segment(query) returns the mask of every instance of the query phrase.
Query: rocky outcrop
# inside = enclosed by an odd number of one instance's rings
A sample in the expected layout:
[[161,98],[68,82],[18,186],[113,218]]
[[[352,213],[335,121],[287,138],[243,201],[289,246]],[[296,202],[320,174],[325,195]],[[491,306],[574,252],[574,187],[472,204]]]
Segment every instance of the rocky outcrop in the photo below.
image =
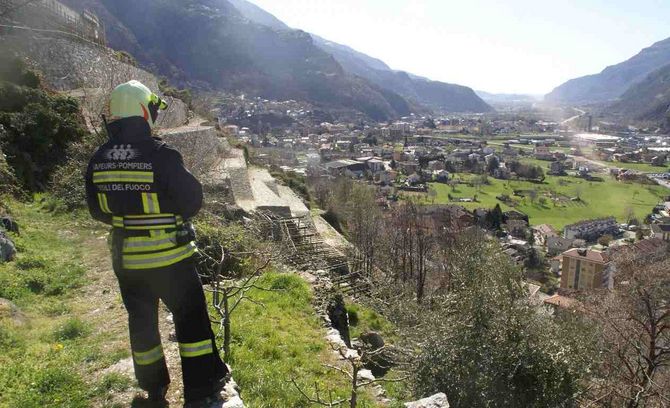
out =
[[449,408],[450,406],[448,402],[447,397],[444,393],[440,393],[435,395],[418,401],[405,403],[405,408]]
[[9,321],[16,325],[23,325],[27,323],[27,318],[18,307],[7,299],[0,298],[0,322],[5,321]]
[[370,370],[377,377],[384,377],[393,366],[393,360],[385,348],[385,343],[382,336],[378,333],[374,332],[367,332],[362,334],[361,333],[359,340],[370,353],[366,353],[364,356],[363,362],[366,368]]
[[19,226],[11,217],[5,216],[0,216],[0,227],[5,229],[6,231],[11,232],[18,234],[19,234]]
[[4,231],[0,230],[0,264],[5,262],[9,262],[14,260],[16,255],[16,248],[12,240],[8,237]]

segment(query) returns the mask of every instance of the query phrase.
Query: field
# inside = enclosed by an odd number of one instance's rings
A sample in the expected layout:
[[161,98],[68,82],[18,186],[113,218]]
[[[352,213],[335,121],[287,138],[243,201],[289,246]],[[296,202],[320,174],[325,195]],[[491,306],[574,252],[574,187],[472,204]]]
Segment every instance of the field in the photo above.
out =
[[[610,168],[617,168],[634,170],[647,173],[658,173],[670,171],[670,167],[666,166],[654,166],[650,164],[642,163],[607,162],[600,160],[593,160],[603,165],[602,166]],[[531,152],[534,150],[534,146],[530,145],[510,145],[514,149],[520,149]],[[494,148],[502,148],[505,142],[488,140],[488,145]],[[562,152],[566,154],[570,154],[571,150],[570,148],[562,147],[554,147],[556,146],[550,148],[551,151],[555,151]],[[582,152],[588,155],[593,150],[587,147],[582,149]],[[542,167],[548,167],[551,162],[547,161],[537,161],[543,163]],[[523,159],[523,161],[527,161],[527,159]]]
[[652,166],[651,164],[641,163],[631,163],[617,162],[613,162],[597,161],[604,166],[617,168],[634,170],[647,173],[661,173],[665,172],[670,171],[667,166]]
[[[449,185],[435,183],[430,185],[433,197],[428,196],[427,201],[439,204],[459,204],[469,209],[482,208],[491,208],[498,204],[505,210],[510,210],[511,206],[502,203],[496,197],[504,194],[513,197],[515,208],[529,215],[531,225],[549,224],[560,230],[566,225],[583,220],[609,216],[613,216],[623,222],[629,208],[633,210],[636,217],[642,219],[649,214],[654,206],[670,193],[668,189],[658,186],[649,186],[619,182],[608,177],[601,182],[593,182],[571,177],[558,177],[548,176],[543,184],[523,181],[506,181],[489,178],[489,184],[479,188],[460,183],[453,192]],[[478,203],[464,203],[450,202],[449,197],[450,193],[453,198],[473,198],[477,195]],[[523,197],[514,197],[514,190],[522,190],[529,192]],[[462,174],[455,177],[467,181],[475,176]],[[580,201],[571,201],[577,197],[581,197]],[[536,194],[534,201],[529,197]]]

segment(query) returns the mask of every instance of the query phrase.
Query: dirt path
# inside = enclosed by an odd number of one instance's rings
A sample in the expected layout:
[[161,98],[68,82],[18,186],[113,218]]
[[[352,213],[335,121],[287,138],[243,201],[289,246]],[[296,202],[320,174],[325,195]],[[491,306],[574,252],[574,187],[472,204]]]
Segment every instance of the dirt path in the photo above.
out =
[[[84,244],[87,248],[83,262],[88,266],[87,284],[82,291],[82,296],[77,303],[77,313],[96,330],[96,334],[105,338],[102,347],[104,353],[111,353],[123,348],[130,350],[127,325],[127,314],[122,302],[117,281],[112,268],[107,242],[108,233],[101,231],[91,231]],[[168,311],[161,302],[160,311],[160,328],[163,346],[172,382],[167,398],[171,407],[182,407],[183,401],[181,370],[178,346],[174,337],[174,326]],[[108,396],[103,406],[145,406],[133,400],[143,395],[139,388],[133,387],[123,392]],[[132,379],[135,385],[132,357],[128,357],[107,368],[93,374],[93,379],[96,380],[110,373],[116,373]],[[222,394],[222,401],[214,404],[210,408],[235,408],[242,407],[232,382]]]

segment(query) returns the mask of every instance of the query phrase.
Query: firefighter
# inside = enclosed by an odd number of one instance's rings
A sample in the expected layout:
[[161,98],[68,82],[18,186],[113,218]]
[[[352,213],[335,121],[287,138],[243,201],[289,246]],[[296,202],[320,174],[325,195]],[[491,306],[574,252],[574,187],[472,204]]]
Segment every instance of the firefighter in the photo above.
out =
[[124,304],[128,312],[130,339],[135,372],[140,387],[147,392],[149,400],[164,402],[170,380],[162,348],[158,325],[159,298],[173,314],[183,373],[184,395],[187,405],[216,395],[224,384],[228,373],[227,367],[220,359],[211,327],[202,286],[193,259],[196,252],[195,234],[189,221],[200,209],[203,197],[201,183],[185,168],[180,154],[152,135],[159,111],[167,108],[167,104],[137,80],[118,85],[111,94],[110,107],[109,140],[97,150],[89,164],[86,175],[87,202],[92,217],[112,226],[111,245],[113,268],[118,280]]

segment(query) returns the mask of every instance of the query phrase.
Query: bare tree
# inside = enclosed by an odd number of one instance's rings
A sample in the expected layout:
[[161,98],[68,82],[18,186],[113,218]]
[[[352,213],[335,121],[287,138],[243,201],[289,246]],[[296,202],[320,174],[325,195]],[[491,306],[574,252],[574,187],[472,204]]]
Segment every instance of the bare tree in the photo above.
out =
[[376,206],[375,197],[372,190],[365,186],[357,184],[352,188],[346,204],[346,215],[350,238],[361,258],[362,264],[362,270],[367,277],[371,276],[373,271],[378,249],[380,244],[380,232],[382,224],[382,215],[380,209]]
[[225,276],[223,269],[225,258],[225,250],[220,246],[222,256],[218,261],[212,258],[203,251],[200,253],[211,262],[215,262],[216,266],[212,275],[207,278],[211,279],[209,287],[205,290],[212,293],[212,305],[218,316],[218,320],[213,322],[219,324],[219,330],[216,337],[223,338],[223,344],[224,360],[228,363],[230,356],[230,344],[232,336],[232,330],[231,325],[232,315],[243,301],[247,301],[264,307],[264,305],[249,296],[250,290],[273,291],[277,291],[258,286],[257,284],[263,273],[271,262],[271,258],[268,258],[264,261],[250,274],[246,277],[240,280],[236,280]]
[[619,257],[616,261],[616,285],[614,290],[593,296],[585,305],[587,314],[599,324],[602,330],[603,341],[602,354],[604,358],[601,372],[591,384],[588,405],[595,406],[622,406],[630,408],[647,407],[670,407],[670,260],[665,253],[643,258]]
[[635,220],[635,212],[631,205],[625,207],[623,216],[626,221],[626,223],[630,223],[634,218]]
[[456,188],[458,185],[458,180],[454,179],[456,178],[451,178],[453,179],[448,180],[447,184],[451,187],[452,192],[455,192]]
[[391,379],[380,378],[372,379],[361,378],[360,374],[364,367],[364,362],[368,359],[383,354],[386,350],[385,346],[373,351],[362,349],[358,351],[352,350],[345,347],[338,347],[332,346],[334,351],[338,353],[340,357],[345,363],[345,367],[341,367],[329,364],[324,364],[323,366],[340,373],[348,378],[350,386],[350,394],[348,398],[344,398],[333,400],[331,391],[328,400],[324,400],[319,391],[317,383],[315,386],[315,394],[310,396],[298,385],[293,377],[291,381],[298,391],[308,402],[322,406],[329,407],[337,407],[346,404],[351,408],[356,408],[361,390],[366,387],[377,384],[407,381],[409,377],[405,376],[399,378]]

